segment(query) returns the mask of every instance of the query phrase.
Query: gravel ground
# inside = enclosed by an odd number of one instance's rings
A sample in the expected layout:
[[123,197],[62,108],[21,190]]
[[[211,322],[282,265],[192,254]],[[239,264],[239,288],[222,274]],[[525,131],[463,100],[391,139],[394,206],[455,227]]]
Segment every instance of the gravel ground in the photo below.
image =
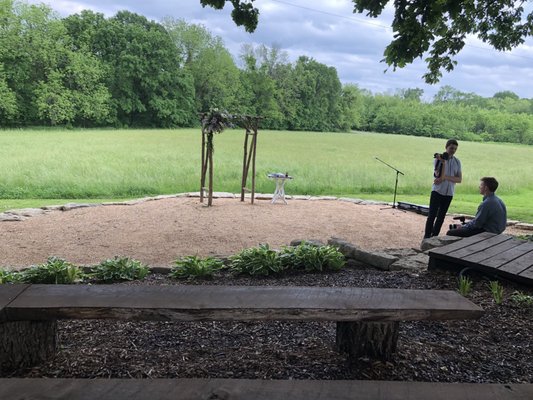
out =
[[[389,248],[418,248],[423,237],[426,218],[422,215],[376,205],[366,205],[336,200],[290,200],[288,204],[272,204],[268,201],[256,201],[253,206],[248,202],[242,203],[237,199],[215,199],[213,207],[206,207],[196,198],[185,197],[142,202],[134,205],[85,207],[68,211],[55,211],[31,217],[22,221],[0,222],[0,266],[21,268],[45,262],[49,256],[56,256],[77,264],[90,265],[115,256],[125,256],[139,260],[153,267],[172,266],[176,258],[192,255],[207,256],[228,256],[239,252],[243,249],[265,243],[274,248],[289,244],[293,239],[318,239],[325,242],[331,237],[341,238],[366,250]],[[505,234],[526,234],[532,231],[522,231],[514,227],[507,227]],[[447,225],[455,222],[450,214],[446,219],[442,232],[444,235]]]
[[[533,306],[518,305],[509,298],[516,289],[533,296],[533,290],[516,284],[504,282],[505,294],[503,305],[495,305],[486,280],[474,276],[473,291],[468,297],[487,311],[480,320],[453,321],[446,322],[432,321],[401,323],[397,354],[392,361],[385,363],[362,358],[350,364],[344,355],[334,352],[335,323],[291,322],[124,322],[96,320],[90,321],[61,321],[59,331],[59,351],[56,357],[45,364],[30,370],[19,371],[12,375],[17,377],[106,378],[249,378],[276,379],[366,379],[449,382],[533,383]],[[213,280],[193,284],[342,286],[426,289],[457,289],[457,277],[448,272],[424,272],[416,274],[401,271],[387,272],[370,269],[347,268],[339,273],[297,274],[280,278],[257,278],[235,277],[223,274]],[[137,284],[192,284],[172,281],[165,275],[153,274]]]

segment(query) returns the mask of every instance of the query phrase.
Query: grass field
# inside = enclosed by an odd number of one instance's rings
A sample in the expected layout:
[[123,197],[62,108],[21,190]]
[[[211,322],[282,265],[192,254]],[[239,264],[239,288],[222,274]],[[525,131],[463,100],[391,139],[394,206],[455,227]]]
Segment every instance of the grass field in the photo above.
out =
[[[104,201],[199,190],[201,133],[199,129],[176,130],[45,130],[12,130],[0,132],[0,146],[2,153],[0,160],[0,210],[73,202]],[[374,158],[379,158],[403,172],[399,180],[397,200],[427,205],[431,185],[433,153],[444,151],[445,140],[418,137],[362,133],[331,133],[260,131],[258,140],[256,192],[271,193],[274,185],[266,176],[270,172],[287,172],[295,178],[286,185],[287,194],[334,195],[392,201],[396,172]],[[481,198],[477,190],[480,176],[495,176],[501,183],[498,193],[508,205],[509,218],[533,223],[533,147],[524,145],[460,142],[457,154],[463,165],[463,183],[456,186],[456,194],[450,211],[474,214]],[[244,133],[240,130],[228,130],[215,137],[215,169],[214,190],[219,191],[240,192]]]

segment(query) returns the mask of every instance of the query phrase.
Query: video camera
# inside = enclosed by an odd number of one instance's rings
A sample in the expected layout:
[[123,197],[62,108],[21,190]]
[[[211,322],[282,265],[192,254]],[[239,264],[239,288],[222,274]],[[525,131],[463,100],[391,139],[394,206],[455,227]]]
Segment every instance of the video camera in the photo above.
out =
[[446,152],[445,152],[441,154],[439,153],[434,153],[434,158],[437,158],[439,156],[444,160],[448,160],[449,158],[449,154]]
[[[465,223],[465,217],[463,216],[458,216],[460,217],[456,217],[452,218],[455,220],[459,220],[461,221],[461,225],[464,225]],[[452,229],[458,229],[458,224],[450,224],[449,227],[450,231]]]

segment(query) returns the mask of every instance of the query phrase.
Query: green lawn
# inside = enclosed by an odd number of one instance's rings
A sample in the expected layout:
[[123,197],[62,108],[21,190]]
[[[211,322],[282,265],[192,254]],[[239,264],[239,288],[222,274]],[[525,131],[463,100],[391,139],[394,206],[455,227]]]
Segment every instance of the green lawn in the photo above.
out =
[[[9,130],[0,132],[0,146],[2,153],[0,160],[0,210],[73,202],[106,201],[199,190],[200,150],[201,138],[200,129],[174,130]],[[363,133],[327,133],[272,131],[260,131],[258,139],[256,192],[272,193],[274,184],[265,176],[270,172],[288,172],[296,178],[285,185],[288,194],[334,195],[392,201],[396,172],[375,159],[376,156],[406,174],[400,175],[397,200],[427,205],[431,185],[433,153],[444,151],[445,140],[418,137]],[[533,190],[533,146],[487,143],[460,142],[458,154],[463,166],[463,183],[457,186],[451,212],[474,214],[481,199],[477,191],[480,176],[494,176],[502,183],[498,192],[508,206],[510,219],[533,222],[532,204]],[[229,130],[215,137],[215,169],[214,190],[240,192],[244,131]]]

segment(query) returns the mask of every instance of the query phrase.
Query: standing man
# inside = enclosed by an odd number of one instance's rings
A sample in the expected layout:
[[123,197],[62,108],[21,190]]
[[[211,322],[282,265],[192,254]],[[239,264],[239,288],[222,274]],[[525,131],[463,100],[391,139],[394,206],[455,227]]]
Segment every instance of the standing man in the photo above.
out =
[[430,197],[429,212],[426,223],[425,230],[424,239],[439,235],[445,217],[453,197],[456,183],[461,183],[462,179],[462,172],[460,160],[454,156],[458,147],[458,143],[454,138],[447,141],[445,148],[446,152],[442,155],[436,153],[434,164],[434,180]]
[[498,183],[496,179],[492,177],[484,177],[480,179],[479,192],[483,196],[483,200],[478,209],[475,218],[464,225],[456,227],[458,228],[447,231],[447,235],[452,236],[467,237],[475,235],[482,232],[489,232],[499,234],[505,230],[507,222],[507,215],[505,203],[494,193],[498,187]]

